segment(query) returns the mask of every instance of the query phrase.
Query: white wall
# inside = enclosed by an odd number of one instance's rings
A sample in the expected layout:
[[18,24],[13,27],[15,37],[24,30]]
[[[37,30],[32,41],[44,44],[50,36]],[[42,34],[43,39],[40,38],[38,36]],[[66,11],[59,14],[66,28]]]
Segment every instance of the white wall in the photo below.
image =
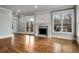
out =
[[0,7],[0,37],[8,35],[10,35],[12,31],[12,12],[10,10],[3,8]]
[[36,23],[46,23],[50,24],[50,12],[48,11],[44,11],[46,12],[41,12],[36,14]]

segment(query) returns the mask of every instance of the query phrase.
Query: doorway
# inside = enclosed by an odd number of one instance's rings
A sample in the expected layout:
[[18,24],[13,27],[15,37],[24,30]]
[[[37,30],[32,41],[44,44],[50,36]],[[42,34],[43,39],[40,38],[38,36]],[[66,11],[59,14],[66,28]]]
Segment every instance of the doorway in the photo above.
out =
[[30,15],[32,16],[25,16],[25,32],[28,34],[34,34],[34,22],[35,18],[34,15]]

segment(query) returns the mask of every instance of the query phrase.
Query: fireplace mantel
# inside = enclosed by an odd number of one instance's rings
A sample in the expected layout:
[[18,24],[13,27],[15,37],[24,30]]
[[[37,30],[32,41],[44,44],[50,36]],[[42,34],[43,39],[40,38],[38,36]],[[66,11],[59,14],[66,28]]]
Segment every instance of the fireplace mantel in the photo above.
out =
[[47,23],[38,23],[36,24],[37,28],[39,26],[49,26],[51,24]]

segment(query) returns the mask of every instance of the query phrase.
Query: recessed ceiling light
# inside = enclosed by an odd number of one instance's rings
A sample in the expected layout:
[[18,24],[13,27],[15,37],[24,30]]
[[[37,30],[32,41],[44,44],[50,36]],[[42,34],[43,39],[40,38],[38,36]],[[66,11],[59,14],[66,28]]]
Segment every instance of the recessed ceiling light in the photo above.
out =
[[31,21],[33,21],[35,20],[31,18]]
[[34,6],[37,10],[38,6],[37,5]]

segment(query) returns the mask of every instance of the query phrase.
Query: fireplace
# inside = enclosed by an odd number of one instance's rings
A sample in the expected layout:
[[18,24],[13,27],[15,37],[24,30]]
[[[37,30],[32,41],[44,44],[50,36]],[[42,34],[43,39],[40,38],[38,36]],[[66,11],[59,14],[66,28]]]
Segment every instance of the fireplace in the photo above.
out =
[[38,26],[38,35],[43,36],[48,36],[48,26]]
[[47,29],[45,28],[39,28],[39,34],[46,35],[47,35]]

